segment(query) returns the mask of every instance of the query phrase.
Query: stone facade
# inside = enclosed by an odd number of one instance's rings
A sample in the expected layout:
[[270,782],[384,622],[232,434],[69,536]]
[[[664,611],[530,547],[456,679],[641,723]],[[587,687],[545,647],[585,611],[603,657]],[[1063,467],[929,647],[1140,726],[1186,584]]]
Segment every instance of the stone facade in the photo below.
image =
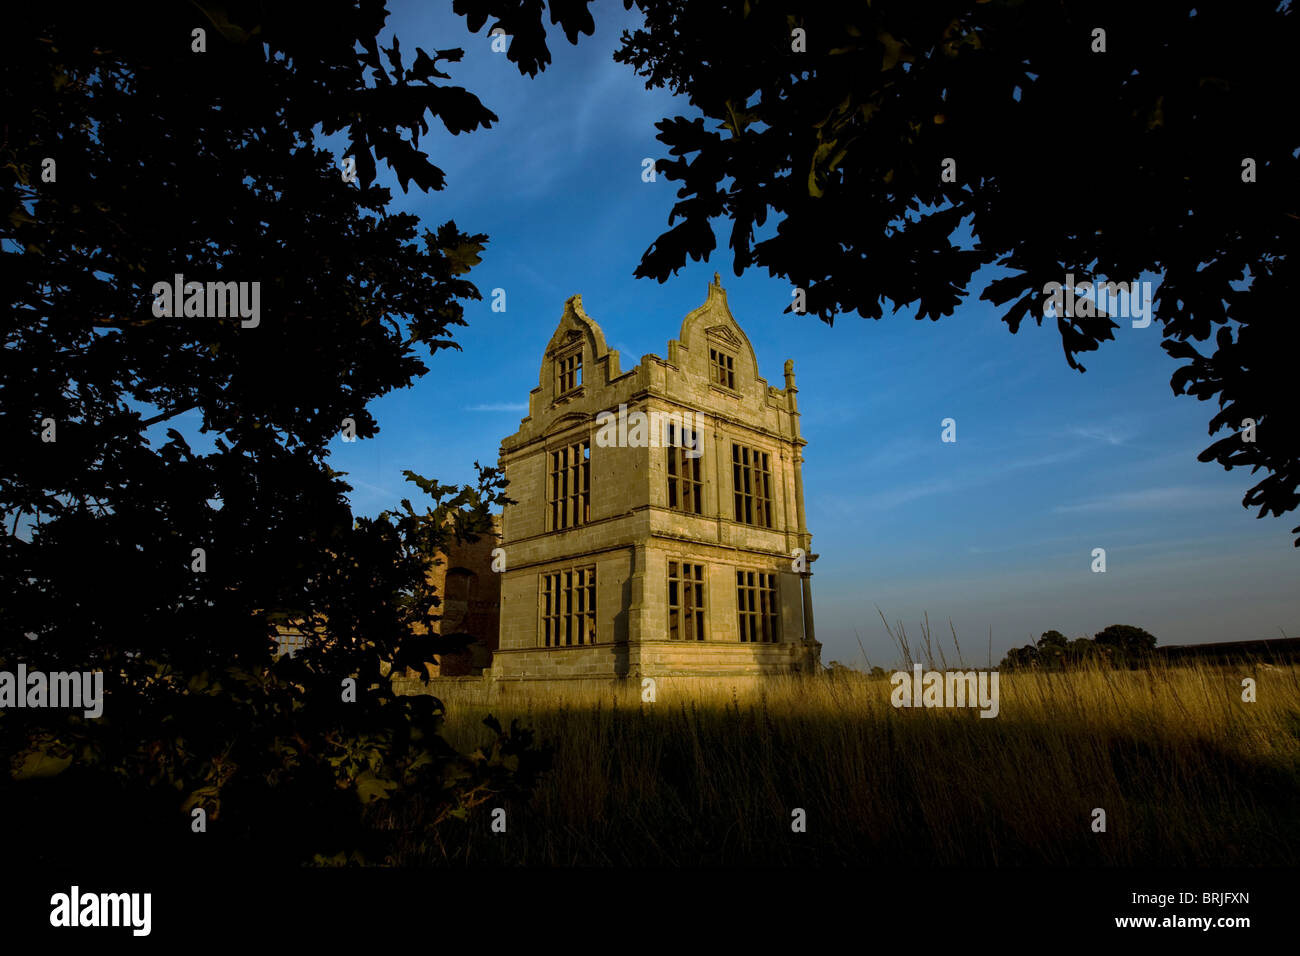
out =
[[[497,647],[499,631],[500,576],[492,571],[493,550],[500,546],[500,515],[492,518],[492,530],[473,542],[459,542],[453,537],[434,555],[425,578],[434,589],[441,602],[435,611],[439,619],[430,630],[439,635],[467,634],[474,639],[463,652],[440,654],[438,662],[424,664],[428,677],[445,679],[488,678],[493,654]],[[406,668],[404,672],[391,675],[393,686],[401,693],[417,694],[433,692],[434,688],[420,678],[418,670]]]
[[500,516],[493,516],[493,534],[480,535],[477,542],[457,542],[453,538],[437,556],[427,576],[442,601],[437,611],[440,617],[434,632],[442,635],[469,634],[475,639],[465,651],[457,654],[442,654],[437,665],[428,665],[431,676],[468,676],[481,674],[491,666],[492,657],[498,646],[500,593],[500,576],[492,571],[492,550],[500,546]]
[[667,359],[648,354],[627,373],[576,295],[566,301],[562,318],[543,355],[538,387],[530,393],[528,415],[499,451],[512,500],[501,521],[506,568],[500,578],[500,637],[490,674],[497,682],[616,681],[629,678],[751,676],[819,671],[820,651],[813,625],[810,536],[805,523],[801,466],[803,460],[793,362],[785,364],[784,389],[771,386],[760,376],[753,349],[729,309],[716,275],[703,305],[684,317],[679,338],[668,343]]

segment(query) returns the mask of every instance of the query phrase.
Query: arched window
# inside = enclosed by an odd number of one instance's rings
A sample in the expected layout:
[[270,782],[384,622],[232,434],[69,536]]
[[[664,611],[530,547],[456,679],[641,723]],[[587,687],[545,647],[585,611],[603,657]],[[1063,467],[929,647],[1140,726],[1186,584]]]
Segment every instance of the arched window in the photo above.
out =
[[445,580],[442,609],[442,633],[448,633],[450,629],[458,627],[464,620],[467,615],[470,604],[477,592],[477,574],[463,567],[455,567],[448,570]]

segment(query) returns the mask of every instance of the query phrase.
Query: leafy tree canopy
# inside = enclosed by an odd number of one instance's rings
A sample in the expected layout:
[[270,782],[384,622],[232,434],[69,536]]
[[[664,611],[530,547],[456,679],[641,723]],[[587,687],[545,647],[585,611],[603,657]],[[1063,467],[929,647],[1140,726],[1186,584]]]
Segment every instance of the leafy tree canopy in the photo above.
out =
[[1069,640],[1060,632],[1055,630],[1050,630],[1042,634],[1037,644],[1041,648],[1052,646],[1065,648]]
[[1094,639],[1097,644],[1113,647],[1130,656],[1135,656],[1150,652],[1156,647],[1157,641],[1156,637],[1140,627],[1128,625],[1110,625],[1097,634]]
[[[1300,232],[1300,136],[1287,116],[1299,86],[1292,60],[1300,33],[1294,4],[1131,2],[1094,0],[1045,3],[884,0],[868,4],[635,0],[646,25],[625,35],[615,59],[632,65],[648,84],[685,95],[704,118],[666,118],[657,125],[670,157],[657,168],[680,185],[667,230],[648,248],[635,274],[663,281],[690,260],[708,259],[715,248],[713,220],[727,219],[734,272],[757,266],[805,291],[807,309],[829,323],[841,312],[879,319],[886,304],[934,320],[952,313],[970,291],[975,270],[996,264],[1005,273],[982,290],[1014,333],[1028,317],[1042,325],[1048,282],[1137,280],[1144,272],[1163,275],[1152,307],[1167,353],[1182,361],[1170,380],[1174,392],[1219,402],[1208,433],[1230,430],[1199,457],[1267,473],[1245,496],[1243,504],[1277,516],[1300,506],[1300,432],[1291,391],[1295,360],[1287,327],[1297,289],[1294,256]],[[1061,315],[1055,319],[1067,362],[1074,368],[1120,327],[1110,316]],[[1258,424],[1254,443],[1237,433],[1248,417]],[[955,175],[944,181],[945,159],[954,161]]]
[[1143,629],[1129,625],[1110,625],[1093,638],[1081,637],[1070,640],[1062,632],[1053,629],[1043,633],[1037,642],[1008,650],[999,667],[1008,670],[1033,667],[1057,668],[1089,661],[1116,663],[1138,659],[1154,650],[1158,639]]
[[[388,12],[379,0],[307,2],[143,3],[131,7],[28,4],[7,11],[0,63],[9,109],[0,141],[0,250],[11,317],[3,329],[0,488],[0,667],[105,672],[107,701],[99,721],[52,710],[9,710],[0,721],[0,751],[16,755],[0,797],[27,813],[58,802],[34,780],[64,774],[59,792],[90,801],[105,819],[151,821],[160,833],[188,833],[188,820],[162,816],[203,806],[228,836],[274,833],[292,808],[307,835],[351,845],[357,805],[424,793],[429,824],[462,813],[529,769],[521,736],[498,728],[492,753],[463,759],[436,737],[442,706],[433,699],[394,698],[381,675],[436,659],[437,638],[417,635],[439,604],[425,577],[429,557],[449,536],[483,532],[491,506],[504,502],[500,472],[481,468],[478,484],[458,489],[408,474],[435,505],[354,521],[343,475],[326,463],[349,418],[361,439],[379,428],[366,406],[427,371],[423,357],[448,348],[476,288],[466,277],[488,240],[449,223],[419,231],[416,217],[389,212],[390,191],[374,185],[379,162],[391,168],[404,188],[442,189],[445,177],[418,145],[432,118],[456,134],[486,127],[497,119],[472,93],[444,81],[462,51],[382,48],[378,39]],[[155,284],[188,281],[258,284],[257,320],[157,313]],[[287,623],[310,636],[304,654],[271,665],[274,636]],[[345,131],[357,176],[350,182],[315,137]],[[286,840],[288,851],[310,858],[315,847]],[[345,680],[355,681],[355,704],[345,701]]]

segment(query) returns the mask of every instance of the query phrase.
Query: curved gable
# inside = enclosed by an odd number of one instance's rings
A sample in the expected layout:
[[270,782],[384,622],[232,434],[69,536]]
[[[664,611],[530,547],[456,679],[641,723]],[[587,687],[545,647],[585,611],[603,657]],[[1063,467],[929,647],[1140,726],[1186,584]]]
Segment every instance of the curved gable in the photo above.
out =
[[583,311],[581,295],[576,293],[566,300],[563,315],[544,352],[539,374],[539,385],[542,390],[544,402],[548,404],[557,397],[557,378],[555,364],[558,359],[576,354],[581,357],[582,379],[585,383],[599,360],[607,356],[609,351],[603,333],[598,324]]
[[766,384],[760,377],[756,356],[751,343],[730,311],[725,291],[720,284],[720,277],[715,272],[714,280],[709,286],[706,301],[684,318],[678,340],[686,353],[680,359],[692,375],[702,377],[711,382],[714,378],[711,362],[711,351],[721,351],[734,359],[734,391],[747,395],[756,392],[761,396],[766,390]]

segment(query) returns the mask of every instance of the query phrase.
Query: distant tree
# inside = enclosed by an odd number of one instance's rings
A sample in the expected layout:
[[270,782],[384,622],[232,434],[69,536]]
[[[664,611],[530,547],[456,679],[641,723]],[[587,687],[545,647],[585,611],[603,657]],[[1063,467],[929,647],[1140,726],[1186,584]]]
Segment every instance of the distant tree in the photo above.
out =
[[1037,644],[1038,656],[1038,662],[1041,666],[1049,668],[1059,668],[1064,666],[1066,662],[1068,642],[1067,638],[1057,630],[1051,630],[1042,634]]
[[1051,630],[1044,632],[1036,643],[1009,650],[1000,665],[1001,669],[1012,670],[1036,667],[1054,669],[1089,661],[1112,663],[1131,662],[1149,653],[1156,645],[1156,639],[1143,629],[1124,625],[1112,625],[1096,635],[1096,639],[1081,637],[1071,640],[1059,631]]
[[1114,654],[1127,660],[1133,660],[1150,654],[1156,647],[1157,639],[1147,631],[1139,627],[1127,625],[1112,625],[1105,628],[1094,637],[1097,644],[1111,649]]
[[1008,670],[1027,669],[1038,665],[1040,660],[1039,650],[1033,643],[1019,648],[1012,648],[1008,651],[1001,664],[1001,668]]
[[1077,664],[1095,660],[1098,656],[1096,643],[1092,639],[1085,637],[1079,637],[1069,642],[1066,648],[1066,658],[1070,663]]

